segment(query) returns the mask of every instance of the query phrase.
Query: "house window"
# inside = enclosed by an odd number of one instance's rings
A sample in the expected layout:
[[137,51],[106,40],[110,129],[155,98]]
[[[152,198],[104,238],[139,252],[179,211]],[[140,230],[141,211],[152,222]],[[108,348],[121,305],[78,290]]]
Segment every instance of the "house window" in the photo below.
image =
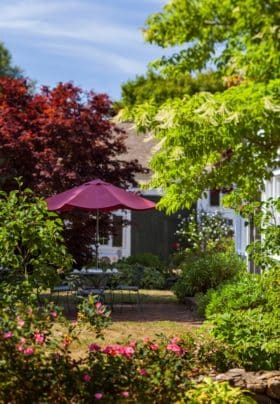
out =
[[217,190],[211,190],[209,194],[210,204],[210,206],[220,206],[220,192]]
[[99,243],[102,245],[108,245],[109,243],[109,237],[107,236],[103,236],[101,235],[99,239]]
[[123,223],[122,216],[119,216],[113,215],[113,227],[112,246],[115,247],[122,247],[123,239],[123,231],[122,233],[123,228],[122,223]]

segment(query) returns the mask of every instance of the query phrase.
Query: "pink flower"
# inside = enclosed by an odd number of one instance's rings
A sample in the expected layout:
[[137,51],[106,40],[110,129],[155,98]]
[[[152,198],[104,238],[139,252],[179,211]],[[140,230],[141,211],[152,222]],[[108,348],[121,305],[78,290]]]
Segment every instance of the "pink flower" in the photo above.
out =
[[146,370],[144,369],[140,369],[139,372],[140,375],[145,376],[148,374]]
[[111,355],[113,356],[118,354],[118,348],[117,350],[116,346],[105,346],[107,347],[103,348],[102,352],[106,354]]
[[63,347],[66,348],[70,345],[71,341],[72,340],[70,336],[65,336],[65,337],[62,342]]
[[149,346],[151,350],[155,351],[159,349],[159,348],[158,344],[153,343],[152,342]]
[[115,345],[111,345],[113,346],[108,346],[103,349],[102,352],[112,356],[121,355],[126,357],[129,358],[133,355],[135,351],[134,351],[133,347],[127,346]]
[[104,314],[104,310],[103,309],[99,309],[98,311],[97,309],[97,314],[100,315]]
[[19,317],[15,318],[17,319],[17,328],[22,328],[24,326],[25,322],[25,321],[19,318]]
[[86,372],[83,376],[83,380],[86,382],[89,382],[91,380],[91,376],[87,373]]
[[143,338],[144,343],[145,342],[149,342],[150,340],[150,338],[146,336],[144,337]]
[[130,358],[131,358],[131,357],[134,353],[135,352],[133,348],[134,347],[128,346],[124,347],[123,346],[123,351],[122,353],[125,357]]
[[34,333],[34,338],[36,342],[37,343],[41,344],[43,343],[45,338],[44,335],[37,332]]
[[13,337],[13,332],[11,331],[7,331],[9,332],[5,332],[3,335],[4,340],[5,339],[9,339],[9,338]]
[[53,312],[50,312],[51,317],[54,319],[57,317],[57,312],[55,311],[51,311]]
[[20,338],[20,343],[16,345],[16,350],[20,352],[23,352],[24,350],[24,345],[26,341],[27,340],[23,337]]
[[182,352],[181,347],[178,345],[174,343],[172,344],[168,344],[167,346],[167,350],[171,351],[177,354],[178,355],[180,355]]
[[96,308],[98,309],[102,307],[102,303],[100,302],[96,302],[95,305]]
[[21,344],[17,344],[16,347],[16,349],[18,352],[22,352],[24,350],[24,346]]
[[94,343],[89,346],[89,351],[100,351],[101,349],[102,348],[98,345]]
[[103,394],[101,393],[95,393],[94,396],[97,400],[100,400],[103,396]]
[[129,342],[129,346],[133,347],[134,349],[136,347],[137,343],[137,342],[133,340]]
[[172,344],[176,344],[180,342],[181,340],[181,338],[175,336],[175,337],[172,338],[171,341]]
[[32,347],[28,347],[24,349],[24,354],[27,355],[33,355],[34,353],[34,349]]
[[129,392],[125,391],[124,391],[119,394],[124,397],[129,397]]

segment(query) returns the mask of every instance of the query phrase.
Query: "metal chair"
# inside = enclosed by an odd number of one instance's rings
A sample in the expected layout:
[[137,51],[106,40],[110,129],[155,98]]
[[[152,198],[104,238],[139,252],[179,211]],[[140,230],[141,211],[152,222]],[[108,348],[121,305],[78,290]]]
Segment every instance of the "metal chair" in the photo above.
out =
[[72,293],[74,290],[73,286],[67,282],[67,280],[60,285],[58,285],[54,286],[51,290],[51,296],[53,296],[56,304],[59,305],[59,303],[62,297],[66,297],[66,303],[67,311],[69,311],[70,305],[70,297],[72,294]]
[[72,281],[75,285],[76,297],[79,299],[87,297],[91,295],[97,296],[98,300],[103,303],[105,303],[105,292],[104,294],[105,286],[105,277],[100,277],[100,279],[96,279],[96,277],[91,274],[88,276],[84,273],[79,274],[71,275]]
[[135,285],[129,286],[131,285],[127,285],[119,284],[114,290],[118,292],[119,297],[119,301],[121,309],[121,311],[125,305],[127,307],[130,306],[132,307],[135,303],[138,310],[142,310],[141,298],[140,293],[139,287]]

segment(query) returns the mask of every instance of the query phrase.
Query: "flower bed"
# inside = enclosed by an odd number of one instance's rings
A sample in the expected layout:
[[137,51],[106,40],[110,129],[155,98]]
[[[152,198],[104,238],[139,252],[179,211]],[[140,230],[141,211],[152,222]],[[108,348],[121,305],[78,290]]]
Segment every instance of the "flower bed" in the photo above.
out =
[[[106,403],[131,402],[174,402],[183,403],[189,401],[198,391],[193,380],[200,375],[216,370],[224,371],[231,365],[225,354],[225,346],[204,335],[199,338],[195,338],[188,334],[183,338],[168,338],[161,336],[157,340],[146,338],[140,341],[129,340],[124,344],[114,344],[102,347],[94,341],[89,345],[87,356],[76,361],[71,354],[71,344],[78,340],[81,333],[87,332],[87,323],[93,326],[98,336],[102,338],[102,331],[110,322],[109,313],[104,306],[91,297],[80,304],[78,321],[65,323],[68,332],[52,334],[53,327],[58,321],[65,321],[53,305],[42,308],[18,302],[13,306],[1,306],[0,357],[0,402],[16,403],[21,402],[43,403],[48,402],[71,402],[84,403],[97,401]],[[240,398],[243,394],[238,390],[233,390],[229,387],[225,388],[216,382],[203,384],[197,388],[206,390],[211,400],[211,394],[234,394]]]

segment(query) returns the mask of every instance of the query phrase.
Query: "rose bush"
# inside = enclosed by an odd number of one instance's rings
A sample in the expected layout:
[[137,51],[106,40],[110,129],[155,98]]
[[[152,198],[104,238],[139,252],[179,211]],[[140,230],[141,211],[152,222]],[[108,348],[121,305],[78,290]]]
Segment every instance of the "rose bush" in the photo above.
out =
[[[86,324],[90,324],[98,335],[102,337],[102,329],[109,324],[109,313],[106,307],[92,297],[80,305],[77,321],[66,321],[52,303],[38,308],[36,297],[31,295],[29,300],[17,301],[14,305],[0,304],[0,402],[18,403],[23,402],[41,403],[52,402],[75,402],[79,403],[98,402],[112,403],[125,402],[184,402],[186,391],[190,388],[195,388],[192,379],[202,374],[225,369],[236,364],[226,356],[226,346],[205,335],[196,336],[188,334],[183,338],[167,338],[161,335],[156,341],[146,338],[141,341],[128,340],[122,345],[101,346],[94,340],[89,344],[87,356],[77,360],[71,355],[71,345],[79,339],[80,332],[85,332]],[[27,297],[29,284],[22,286]],[[61,321],[64,325],[62,332],[57,326]],[[8,296],[3,294],[3,299],[9,300]]]

